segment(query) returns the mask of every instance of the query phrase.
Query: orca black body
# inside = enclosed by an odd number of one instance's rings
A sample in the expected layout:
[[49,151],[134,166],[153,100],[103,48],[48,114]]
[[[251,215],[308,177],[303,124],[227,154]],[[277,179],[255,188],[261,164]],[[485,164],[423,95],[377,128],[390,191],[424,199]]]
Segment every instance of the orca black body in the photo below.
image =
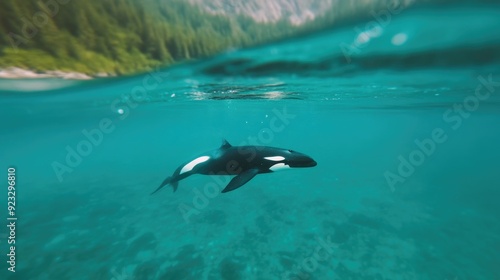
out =
[[231,191],[240,187],[249,181],[257,174],[269,173],[288,168],[315,167],[318,164],[310,157],[301,153],[286,149],[261,146],[232,146],[224,139],[222,146],[218,149],[210,151],[178,167],[171,177],[166,178],[163,182],[152,194],[156,193],[166,185],[171,184],[175,193],[177,189],[179,181],[193,174],[214,175],[236,175],[224,189],[222,193]]

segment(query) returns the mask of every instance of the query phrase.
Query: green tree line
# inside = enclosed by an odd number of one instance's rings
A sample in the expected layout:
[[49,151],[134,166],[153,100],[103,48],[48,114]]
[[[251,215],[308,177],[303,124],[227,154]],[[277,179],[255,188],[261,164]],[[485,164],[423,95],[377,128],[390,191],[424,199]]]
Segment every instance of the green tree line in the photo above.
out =
[[47,70],[74,71],[91,74],[102,72],[113,74],[127,74],[145,70],[158,65],[166,65],[180,61],[205,57],[232,48],[244,47],[274,40],[291,34],[297,30],[284,20],[276,23],[257,23],[247,16],[226,16],[209,14],[181,0],[22,0],[0,0],[0,68],[12,66],[42,71]]

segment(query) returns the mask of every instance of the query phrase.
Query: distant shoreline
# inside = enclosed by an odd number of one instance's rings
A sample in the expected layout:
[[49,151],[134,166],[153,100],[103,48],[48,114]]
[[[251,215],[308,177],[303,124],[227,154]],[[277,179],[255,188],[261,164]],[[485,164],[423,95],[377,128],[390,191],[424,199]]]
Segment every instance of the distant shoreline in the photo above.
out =
[[75,72],[67,72],[58,70],[42,71],[38,71],[26,69],[15,67],[7,67],[9,68],[0,69],[0,79],[30,79],[53,78],[57,78],[71,80],[88,80],[96,78],[101,78],[115,76],[107,73],[98,73],[94,75],[88,75],[83,73]]

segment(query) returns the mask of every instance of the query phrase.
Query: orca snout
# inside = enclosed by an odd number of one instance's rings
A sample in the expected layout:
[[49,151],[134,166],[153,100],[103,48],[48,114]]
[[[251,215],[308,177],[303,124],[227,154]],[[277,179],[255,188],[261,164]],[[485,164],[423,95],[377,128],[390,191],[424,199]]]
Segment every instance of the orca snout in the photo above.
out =
[[302,166],[303,167],[313,167],[317,165],[317,162],[311,158],[307,158],[309,159],[303,161]]
[[291,166],[289,167],[313,167],[317,165],[317,162],[309,156],[303,155],[304,156],[299,156],[290,161],[289,165]]

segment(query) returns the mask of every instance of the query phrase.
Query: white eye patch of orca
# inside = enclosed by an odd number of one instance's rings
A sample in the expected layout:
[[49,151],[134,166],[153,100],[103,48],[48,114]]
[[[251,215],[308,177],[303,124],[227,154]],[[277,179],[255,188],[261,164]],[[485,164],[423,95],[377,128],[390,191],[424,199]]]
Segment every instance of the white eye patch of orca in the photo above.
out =
[[206,161],[210,159],[210,157],[208,156],[202,156],[193,160],[184,166],[181,170],[179,174],[180,175],[187,172],[191,171],[195,166]]
[[274,156],[270,157],[264,157],[264,159],[272,161],[281,161],[285,159],[284,157],[280,156]]
[[286,163],[278,163],[274,165],[269,168],[272,171],[276,171],[288,169],[290,168],[290,166],[285,164]]

